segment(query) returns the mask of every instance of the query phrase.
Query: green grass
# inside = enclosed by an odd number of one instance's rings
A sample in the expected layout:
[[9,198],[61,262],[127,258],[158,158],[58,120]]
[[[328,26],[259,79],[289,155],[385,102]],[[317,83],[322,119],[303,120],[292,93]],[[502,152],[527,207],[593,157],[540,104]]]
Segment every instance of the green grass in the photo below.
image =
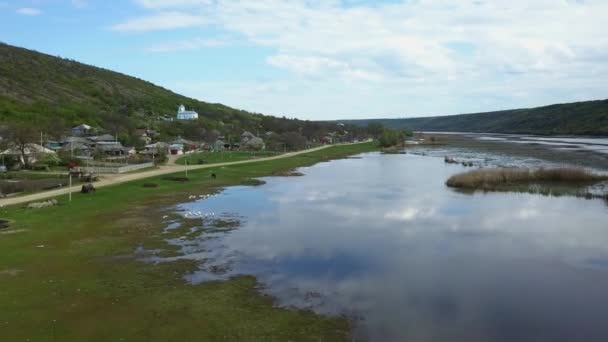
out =
[[187,155],[180,157],[175,163],[183,166],[187,160],[189,165],[212,164],[227,162],[240,161],[277,155],[280,153],[265,151],[256,152],[242,151],[227,151],[223,152],[200,152]]
[[22,171],[13,171],[1,174],[0,175],[0,180],[4,179],[19,180],[30,180],[49,179],[64,178],[68,177],[67,171],[65,174],[50,173],[46,172]]
[[[164,209],[174,203],[185,200],[189,194],[201,194],[279,171],[376,149],[372,144],[334,147],[285,159],[189,172],[189,182],[175,182],[157,177],[99,189],[95,195],[75,194],[71,204],[65,196],[59,198],[60,206],[33,211],[18,207],[0,208],[0,219],[9,219],[10,227],[0,231],[0,335],[6,340],[59,341],[146,341],[150,340],[169,341],[245,340],[266,341],[332,341],[350,339],[350,323],[343,318],[318,316],[310,312],[277,308],[271,299],[257,293],[255,279],[247,277],[192,286],[184,282],[182,276],[196,267],[193,263],[185,261],[163,264],[144,263],[133,258],[133,251],[138,246],[166,249],[166,253],[174,253],[163,240],[161,219],[166,213]],[[145,188],[144,183],[156,183],[159,187]],[[210,173],[216,173],[217,179],[211,179]]]

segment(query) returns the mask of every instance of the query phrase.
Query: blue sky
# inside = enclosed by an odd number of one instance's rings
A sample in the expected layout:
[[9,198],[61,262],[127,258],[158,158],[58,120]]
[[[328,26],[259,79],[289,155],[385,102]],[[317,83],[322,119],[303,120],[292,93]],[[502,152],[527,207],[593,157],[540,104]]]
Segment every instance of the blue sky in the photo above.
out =
[[257,112],[309,119],[400,117],[452,114],[533,106],[583,100],[608,98],[608,0],[409,0],[405,1],[309,0],[131,0],[117,1],[83,0],[0,0],[0,41],[107,68],[145,79],[191,97]]

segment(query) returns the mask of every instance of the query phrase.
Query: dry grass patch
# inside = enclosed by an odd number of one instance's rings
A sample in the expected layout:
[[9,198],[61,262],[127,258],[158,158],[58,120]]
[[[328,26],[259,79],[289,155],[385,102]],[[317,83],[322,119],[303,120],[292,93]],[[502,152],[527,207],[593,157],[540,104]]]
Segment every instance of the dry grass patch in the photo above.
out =
[[608,180],[608,175],[599,175],[583,169],[574,168],[536,169],[494,168],[496,169],[481,169],[455,175],[449,178],[446,183],[449,187],[469,189],[486,189],[490,190],[501,186],[518,185],[522,185],[538,183],[557,183],[580,184],[588,184]]

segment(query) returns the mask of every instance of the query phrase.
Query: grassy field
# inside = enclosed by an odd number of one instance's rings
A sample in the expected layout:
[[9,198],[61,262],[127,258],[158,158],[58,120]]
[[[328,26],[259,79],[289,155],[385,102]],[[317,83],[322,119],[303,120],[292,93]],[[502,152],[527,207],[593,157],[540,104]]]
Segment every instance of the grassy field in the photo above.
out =
[[[188,195],[208,193],[226,186],[250,183],[250,179],[375,149],[374,144],[365,144],[334,147],[289,158],[250,164],[208,169],[191,172],[189,181],[181,182],[164,177],[153,178],[100,189],[93,195],[76,194],[70,204],[65,197],[58,198],[60,206],[35,211],[17,207],[0,209],[0,219],[9,220],[10,227],[0,230],[0,334],[5,340],[58,341],[141,341],[145,340],[180,341],[225,340],[284,341],[325,341],[348,340],[350,335],[349,322],[343,318],[318,316],[310,312],[277,308],[271,299],[257,293],[255,278],[243,277],[223,282],[212,282],[194,286],[184,282],[183,275],[197,267],[191,262],[184,261],[164,264],[145,263],[135,259],[134,251],[137,247],[166,249],[165,253],[173,253],[165,242],[160,221],[171,204],[186,200]],[[216,173],[217,179],[211,179],[210,173]]]
[[189,165],[211,164],[246,160],[277,155],[281,153],[266,151],[255,152],[243,151],[227,151],[223,152],[200,152],[187,155],[180,157],[175,163],[183,166],[187,160]]

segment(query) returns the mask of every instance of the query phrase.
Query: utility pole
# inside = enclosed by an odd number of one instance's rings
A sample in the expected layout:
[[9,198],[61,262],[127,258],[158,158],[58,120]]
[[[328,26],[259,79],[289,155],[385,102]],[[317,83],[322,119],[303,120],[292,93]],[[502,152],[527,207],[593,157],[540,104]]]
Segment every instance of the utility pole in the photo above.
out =
[[40,159],[41,159],[45,152],[45,148],[43,144],[43,133],[41,130],[40,135],[40,141],[41,151],[39,156],[37,157]]
[[185,176],[187,179],[188,175],[188,161],[189,157],[188,155],[185,159]]
[[73,202],[72,201],[72,174],[70,171],[69,178],[69,203]]

